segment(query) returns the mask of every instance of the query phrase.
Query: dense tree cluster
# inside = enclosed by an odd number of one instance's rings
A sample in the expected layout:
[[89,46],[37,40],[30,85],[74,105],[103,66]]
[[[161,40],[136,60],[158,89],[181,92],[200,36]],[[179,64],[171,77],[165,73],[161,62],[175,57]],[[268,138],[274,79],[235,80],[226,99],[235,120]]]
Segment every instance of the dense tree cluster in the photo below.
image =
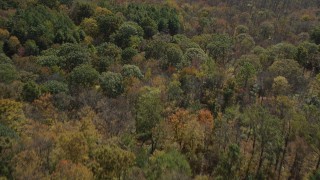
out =
[[0,179],[182,179],[320,179],[320,5],[318,0],[293,1],[285,0],[218,0],[214,1],[188,0],[147,1],[105,0],[0,0]]

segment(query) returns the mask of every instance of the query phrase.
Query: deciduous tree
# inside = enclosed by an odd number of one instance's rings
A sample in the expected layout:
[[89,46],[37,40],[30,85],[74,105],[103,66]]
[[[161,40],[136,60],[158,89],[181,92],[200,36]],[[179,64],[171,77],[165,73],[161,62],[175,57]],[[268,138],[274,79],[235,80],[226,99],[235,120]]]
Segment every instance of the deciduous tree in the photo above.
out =
[[87,88],[92,86],[98,82],[99,73],[90,65],[89,65],[83,64],[85,65],[81,65],[73,69],[69,76],[68,75],[69,84],[71,87],[80,88]]
[[160,97],[160,90],[158,89],[146,87],[141,93],[137,101],[135,106],[136,120],[136,131],[139,136],[141,140],[145,141],[150,139],[152,134],[151,135],[152,130],[156,125],[158,123],[162,120],[162,116],[163,106]]

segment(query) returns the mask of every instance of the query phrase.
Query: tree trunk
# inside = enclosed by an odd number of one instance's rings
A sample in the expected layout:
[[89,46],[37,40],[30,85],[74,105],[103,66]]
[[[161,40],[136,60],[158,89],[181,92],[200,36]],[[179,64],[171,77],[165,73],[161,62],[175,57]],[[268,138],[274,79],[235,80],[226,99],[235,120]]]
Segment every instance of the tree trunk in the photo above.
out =
[[319,169],[320,163],[320,153],[318,156],[318,159],[315,171],[317,171]]
[[264,144],[262,144],[261,147],[260,155],[259,160],[258,167],[256,171],[256,177],[258,177],[258,175],[261,169],[264,158],[263,155],[264,157]]
[[277,153],[276,156],[276,161],[274,167],[274,172],[276,172],[278,168],[279,161],[280,157],[280,153]]
[[247,166],[245,179],[247,179],[249,174],[250,167],[255,153],[256,138],[256,136],[254,136],[253,144],[252,149],[253,147],[250,159],[248,163],[248,166]]
[[154,150],[155,152],[156,147],[156,143],[152,138],[151,141],[151,150],[150,154],[153,154]]
[[288,133],[285,139],[285,144],[282,155],[279,167],[278,168],[278,178],[276,179],[280,180],[281,175],[281,171],[285,157],[286,151],[288,145],[289,139],[289,135]]
[[291,168],[290,173],[291,174],[289,178],[288,178],[289,180],[294,179],[301,179],[301,177],[300,173],[302,165],[302,159],[303,159],[302,155],[298,152],[296,152],[296,156],[295,157],[294,162]]

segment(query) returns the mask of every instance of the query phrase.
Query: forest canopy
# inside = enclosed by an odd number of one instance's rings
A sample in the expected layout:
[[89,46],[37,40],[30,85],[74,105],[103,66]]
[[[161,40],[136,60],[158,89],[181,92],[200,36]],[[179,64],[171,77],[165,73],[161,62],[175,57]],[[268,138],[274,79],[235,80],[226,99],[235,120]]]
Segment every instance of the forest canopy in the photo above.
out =
[[199,179],[320,179],[320,0],[218,0],[212,1],[192,0],[0,0],[0,179],[151,179]]

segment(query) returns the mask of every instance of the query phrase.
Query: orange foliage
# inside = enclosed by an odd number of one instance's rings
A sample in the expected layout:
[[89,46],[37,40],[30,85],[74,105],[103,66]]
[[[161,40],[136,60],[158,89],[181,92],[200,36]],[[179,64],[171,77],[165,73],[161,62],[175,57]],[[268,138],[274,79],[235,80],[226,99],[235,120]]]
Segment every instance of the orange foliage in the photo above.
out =
[[176,136],[178,140],[179,138],[183,132],[182,132],[185,125],[192,117],[189,112],[188,110],[180,109],[179,110],[175,112],[175,113],[170,116],[169,116],[168,120],[170,124],[173,129],[175,136]]
[[182,69],[182,74],[191,75],[195,75],[199,72],[198,71],[195,67],[186,67]]
[[152,86],[154,87],[157,87],[161,89],[165,89],[166,79],[164,77],[160,76],[157,76],[153,78],[151,84],[152,82]]
[[176,72],[176,68],[173,66],[169,66],[167,70],[168,73],[171,74],[175,72]]
[[41,67],[40,72],[39,72],[41,75],[48,76],[51,74],[51,69],[48,67]]
[[187,110],[181,109],[177,110],[174,114],[170,116],[168,120],[170,125],[173,130],[174,136],[180,147],[183,151],[194,152],[199,148],[203,147],[204,140],[205,136],[205,130],[197,120],[196,115],[192,114]]
[[52,103],[52,97],[50,94],[46,94],[40,97],[40,98],[35,100],[32,104],[34,105],[36,111],[42,116],[43,120],[49,123],[54,121],[57,120],[58,116],[58,114],[57,110]]
[[203,109],[198,112],[198,119],[197,119],[199,123],[207,129],[211,130],[213,129],[213,125],[214,119],[212,114],[209,110],[205,109]]
[[187,117],[189,115],[189,111],[183,109],[179,109],[179,110],[169,117],[169,122],[175,126],[176,127],[180,126],[188,120],[184,118]]

